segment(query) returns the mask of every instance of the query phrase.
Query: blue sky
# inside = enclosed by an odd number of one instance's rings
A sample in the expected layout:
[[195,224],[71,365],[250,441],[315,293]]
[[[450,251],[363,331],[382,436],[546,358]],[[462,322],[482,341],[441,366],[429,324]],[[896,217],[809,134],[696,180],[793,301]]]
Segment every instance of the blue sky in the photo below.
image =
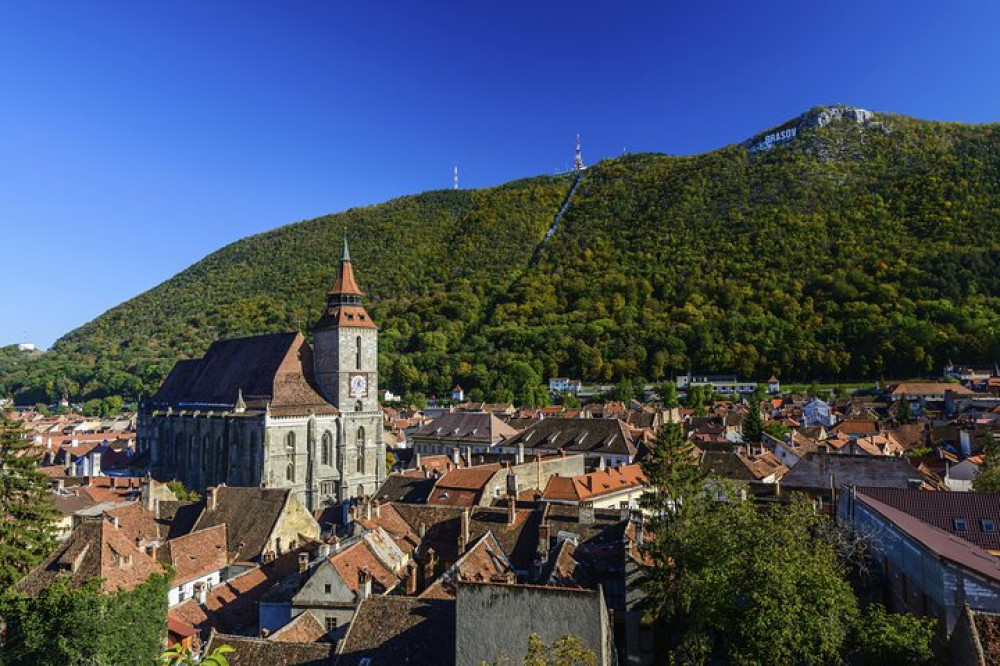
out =
[[44,346],[105,310],[159,283],[217,248],[246,235],[311,217],[449,185],[453,163],[460,164],[462,187],[483,187],[570,166],[575,133],[582,133],[587,162],[630,150],[688,154],[737,142],[821,103],[843,103],[938,120],[993,122],[1000,120],[1000,2],[674,2],[357,2],[296,0],[292,2],[7,0],[0,4],[0,287],[5,295],[0,322],[0,344],[27,340]]

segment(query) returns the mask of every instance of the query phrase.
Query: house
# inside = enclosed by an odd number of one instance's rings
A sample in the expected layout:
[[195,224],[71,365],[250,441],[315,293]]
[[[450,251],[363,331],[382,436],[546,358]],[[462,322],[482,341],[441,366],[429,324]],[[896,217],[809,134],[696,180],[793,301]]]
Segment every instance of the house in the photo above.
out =
[[583,502],[591,502],[594,508],[619,508],[625,506],[632,508],[638,508],[637,500],[645,490],[646,479],[639,464],[630,464],[573,476],[561,476],[557,475],[550,477],[541,496],[544,501],[559,504],[579,504]]
[[967,458],[956,464],[947,466],[945,476],[945,482],[949,489],[953,491],[971,491],[973,482],[978,474],[980,467],[972,458]]
[[901,488],[871,488],[859,487],[858,491],[885,504],[919,519],[944,531],[974,544],[993,555],[1000,556],[1000,493],[968,493],[940,492]]
[[101,578],[100,589],[108,594],[120,590],[130,590],[145,582],[152,575],[165,573],[164,569],[152,556],[141,549],[111,521],[99,516],[86,518],[52,554],[15,584],[14,590],[28,596],[35,596],[58,580],[75,589],[95,578]]
[[174,606],[190,598],[204,599],[209,590],[223,582],[229,562],[225,525],[220,524],[190,533],[167,541],[157,549],[157,557],[159,561],[170,565],[175,573],[171,580],[168,592],[168,606]]
[[456,385],[452,390],[451,397],[452,401],[458,403],[464,401],[465,393],[463,389],[460,385]]
[[225,524],[229,561],[235,563],[263,562],[292,550],[311,540],[317,540],[320,535],[320,526],[304,505],[299,495],[289,488],[228,487],[223,485],[209,488],[206,493],[204,506],[192,529],[196,531]]
[[366,598],[359,604],[344,638],[338,645],[338,666],[378,666],[382,664],[424,666],[455,666],[455,602],[451,600],[427,599],[398,596]]
[[806,426],[820,425],[830,429],[836,422],[836,418],[829,404],[818,398],[814,398],[802,406],[802,424]]
[[[492,532],[488,531],[473,542],[466,552],[418,596],[423,599],[455,599],[456,587],[460,581],[486,581],[512,583],[516,582],[517,575],[510,561]],[[412,584],[411,593],[416,591],[417,577],[413,576],[409,580]]]
[[856,455],[831,455],[823,453],[811,453],[804,456],[781,480],[780,487],[781,491],[790,490],[802,492],[831,506],[838,489],[842,486],[905,488],[937,488],[934,484],[904,458],[888,456]]
[[311,562],[306,554],[300,555],[299,568],[264,596],[260,604],[260,627],[269,631],[277,630],[305,611],[311,611],[323,624],[331,641],[341,638],[359,602],[371,596],[391,593],[401,584],[410,558],[383,529],[377,527],[366,531],[346,545],[321,546],[318,559]]
[[613,634],[602,591],[522,585],[497,584],[488,582],[459,582],[456,589],[455,664],[494,663],[500,659],[519,660],[526,652],[526,636],[536,634],[548,645],[568,634],[579,637],[584,648],[591,650],[597,657],[596,664],[607,666],[616,663]]
[[972,611],[1000,612],[1000,560],[972,542],[957,536],[877,499],[856,488],[846,488],[840,495],[837,510],[837,520],[865,540],[884,576],[889,609],[937,618],[942,621],[946,633],[951,634],[967,604]]
[[515,435],[517,431],[509,426],[494,414],[483,411],[481,412],[461,412],[444,414],[414,431],[411,436],[414,452],[422,455],[443,454],[450,454],[454,451],[481,453],[492,451],[501,442]]
[[259,604],[263,596],[276,585],[298,569],[300,555],[306,553],[308,559],[315,550],[314,543],[312,552],[304,549],[287,553],[267,563],[249,568],[205,592],[203,598],[190,598],[168,609],[168,621],[177,630],[194,631],[207,640],[209,629],[233,634],[254,635],[259,634]]
[[779,395],[781,392],[780,384],[780,380],[776,376],[772,375],[768,381],[768,395]]
[[945,382],[903,382],[893,386],[890,392],[892,397],[896,399],[905,399],[924,402],[931,401],[940,401],[946,399],[946,394],[950,393],[958,397],[974,395],[974,391],[960,384]]
[[224,645],[230,646],[234,650],[225,656],[231,666],[260,666],[265,664],[287,666],[330,666],[335,658],[335,646],[329,643],[315,642],[300,642],[273,640],[218,633],[212,629],[203,653],[209,654],[218,647]]
[[628,427],[626,423],[618,419],[545,419],[519,432],[502,442],[498,447],[503,453],[514,454],[543,455],[556,453],[577,454],[585,456],[588,464],[594,467],[602,465],[606,467],[634,463],[643,443],[641,434]]
[[749,452],[742,447],[734,451],[706,451],[702,454],[700,464],[701,468],[704,472],[735,480],[768,484],[773,484],[779,481],[788,473],[789,469],[775,454],[768,450]]
[[553,392],[568,393],[579,393],[583,383],[579,380],[575,380],[563,377],[556,377],[549,380],[549,390]]
[[678,376],[676,380],[677,388],[685,391],[692,387],[707,385],[712,387],[713,392],[724,395],[738,394],[743,395],[752,394],[757,388],[756,382],[741,381],[734,375],[699,375],[687,374]]
[[534,456],[531,460],[519,452],[512,463],[496,463],[451,469],[438,479],[426,501],[431,504],[458,506],[489,506],[502,497],[507,496],[519,497],[525,491],[536,491],[540,493],[554,476],[570,477],[585,473],[585,460],[583,456],[554,455]]

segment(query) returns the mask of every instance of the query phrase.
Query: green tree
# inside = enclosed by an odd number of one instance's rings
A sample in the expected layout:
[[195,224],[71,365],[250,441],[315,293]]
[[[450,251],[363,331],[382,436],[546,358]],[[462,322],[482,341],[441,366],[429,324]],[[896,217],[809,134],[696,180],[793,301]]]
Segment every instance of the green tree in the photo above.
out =
[[548,645],[536,634],[530,634],[528,641],[528,650],[523,662],[524,666],[597,666],[597,656],[593,651],[583,645],[582,641],[578,636],[567,634]]
[[678,393],[676,385],[674,382],[665,382],[659,386],[658,392],[661,401],[664,406],[670,408],[677,407],[679,404]]
[[[648,619],[659,626],[665,649],[679,663],[704,663],[711,658],[738,664],[776,665],[825,664],[838,662],[857,614],[857,604],[833,544],[814,537],[824,519],[804,498],[796,497],[790,504],[759,512],[751,502],[739,500],[746,490],[740,485],[713,478],[710,491],[685,498],[682,511],[665,521],[660,517],[653,517],[646,551],[653,563],[644,576]],[[658,490],[665,482],[651,469],[650,485]]]
[[687,498],[701,494],[704,488],[705,476],[699,465],[692,442],[685,438],[680,424],[670,422],[661,427],[652,443],[650,452],[642,464],[643,471],[647,478],[653,481],[648,490],[640,499],[641,506],[665,525],[678,517],[682,511]]
[[68,579],[57,580],[34,597],[27,597],[8,591],[0,596],[0,614],[6,622],[6,640],[0,660],[12,666],[78,664],[150,664],[156,662],[161,652],[164,634],[169,575],[154,575],[131,590],[122,590],[109,594],[101,590],[100,579],[95,578],[78,587],[70,587]]
[[898,422],[903,423],[907,423],[913,420],[912,409],[909,400],[904,397],[899,400],[896,417]]
[[978,492],[986,492],[995,493],[1000,492],[1000,446],[994,440],[987,440],[985,447],[985,453],[983,462],[972,484],[973,491]]
[[49,554],[55,543],[53,526],[56,516],[47,480],[38,468],[39,456],[34,454],[21,425],[0,413],[0,508],[0,568],[0,590],[8,587]]
[[397,462],[396,456],[390,451],[386,451],[385,458],[386,474],[390,473],[393,469]]
[[856,623],[855,644],[869,664],[888,664],[902,666],[926,664],[932,659],[931,643],[934,637],[936,620],[929,618],[921,618],[908,614],[888,613],[882,604],[873,604],[867,608],[861,619]]
[[176,496],[179,501],[185,501],[196,502],[200,500],[200,495],[196,491],[187,489],[180,480],[172,480],[166,482],[167,487]]
[[611,394],[612,399],[622,402],[628,405],[630,401],[634,398],[635,393],[635,389],[631,380],[624,378],[615,386]]
[[755,401],[751,400],[748,410],[744,418],[742,426],[743,442],[755,444],[760,442],[764,427],[760,411],[759,404]]

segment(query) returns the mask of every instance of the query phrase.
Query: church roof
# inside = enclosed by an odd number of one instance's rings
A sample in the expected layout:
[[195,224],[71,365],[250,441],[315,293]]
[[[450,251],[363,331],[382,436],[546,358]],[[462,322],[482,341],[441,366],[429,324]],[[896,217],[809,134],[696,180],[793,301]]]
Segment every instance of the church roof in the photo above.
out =
[[155,405],[181,407],[187,406],[198,407],[211,406],[227,408],[234,406],[241,392],[248,409],[260,409],[269,403],[274,413],[336,413],[336,408],[322,397],[314,382],[312,350],[300,333],[291,332],[215,341],[201,359],[184,360],[177,363],[153,399]]
[[345,235],[341,258],[338,277],[328,294],[333,295],[337,295],[346,294],[360,296],[364,295],[355,281],[353,267],[346,236]]

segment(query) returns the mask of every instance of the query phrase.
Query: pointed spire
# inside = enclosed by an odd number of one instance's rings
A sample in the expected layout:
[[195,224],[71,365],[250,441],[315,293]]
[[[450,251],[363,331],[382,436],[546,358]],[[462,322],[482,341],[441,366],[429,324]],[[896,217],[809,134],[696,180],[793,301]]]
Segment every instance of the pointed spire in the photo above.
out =
[[343,247],[340,262],[351,262],[351,260],[348,243],[346,232],[343,239]]
[[246,404],[243,395],[241,387],[238,391],[238,395],[237,400],[234,406],[234,412],[238,413],[242,413],[246,411]]

